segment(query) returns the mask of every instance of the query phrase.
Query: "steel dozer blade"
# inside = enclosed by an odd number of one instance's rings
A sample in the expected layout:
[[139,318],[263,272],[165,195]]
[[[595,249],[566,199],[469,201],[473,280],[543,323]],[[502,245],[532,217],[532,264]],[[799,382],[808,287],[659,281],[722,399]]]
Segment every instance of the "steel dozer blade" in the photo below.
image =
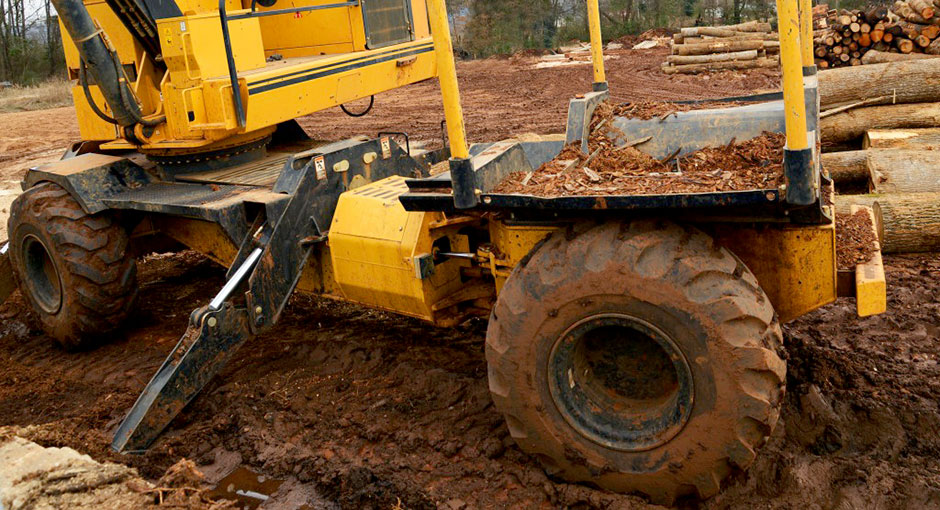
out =
[[248,326],[248,314],[244,308],[237,308],[227,303],[215,312],[208,307],[201,307],[192,313],[188,329],[174,349],[148,384],[118,429],[112,443],[112,448],[118,452],[130,453],[147,449],[172,420],[201,390],[216,373],[223,367],[242,344],[252,336]]
[[0,304],[3,304],[16,288],[16,285],[11,263],[9,257],[9,243],[5,241],[0,244]]

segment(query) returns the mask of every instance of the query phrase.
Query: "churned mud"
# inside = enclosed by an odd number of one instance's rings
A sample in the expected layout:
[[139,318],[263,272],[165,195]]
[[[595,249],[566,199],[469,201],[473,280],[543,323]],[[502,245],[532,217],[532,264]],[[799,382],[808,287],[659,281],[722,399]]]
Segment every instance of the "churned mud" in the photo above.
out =
[[[224,271],[194,253],[149,258],[141,263],[141,305],[132,330],[92,353],[65,354],[35,328],[19,297],[0,308],[0,420],[27,438],[46,446],[69,446],[100,460],[129,465],[154,484],[181,458],[189,459],[214,484],[238,468],[281,483],[263,508],[351,508],[654,508],[643,500],[553,480],[514,445],[488,394],[483,350],[485,325],[479,320],[454,329],[438,329],[413,320],[325,300],[296,296],[273,332],[251,339],[151,450],[142,456],[119,456],[108,449],[112,432],[138,393],[183,332],[189,311],[208,300],[223,281]],[[842,300],[786,326],[785,354],[789,365],[786,401],[778,428],[749,471],[734,476],[719,496],[702,504],[702,508],[940,508],[940,411],[936,402],[940,389],[940,259],[934,254],[887,258],[889,309],[888,314],[858,320],[852,301]],[[236,478],[215,491],[249,489]]]

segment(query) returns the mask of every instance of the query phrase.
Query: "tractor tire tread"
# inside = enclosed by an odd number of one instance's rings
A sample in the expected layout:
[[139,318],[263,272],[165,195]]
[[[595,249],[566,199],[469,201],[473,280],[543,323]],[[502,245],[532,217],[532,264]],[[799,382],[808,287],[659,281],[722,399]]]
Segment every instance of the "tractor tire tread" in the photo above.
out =
[[[712,496],[718,491],[721,481],[734,470],[745,469],[754,459],[756,449],[763,444],[774,428],[784,390],[785,366],[777,354],[782,344],[782,333],[773,308],[756,279],[738,258],[717,244],[712,237],[694,228],[663,221],[638,220],[620,224],[618,228],[605,224],[571,228],[550,238],[539,246],[523,264],[518,265],[503,288],[492,314],[485,349],[494,404],[514,425],[508,428],[521,449],[543,460],[549,459],[561,477],[576,480],[583,479],[583,468],[605,472],[595,483],[605,488],[645,493],[654,503],[671,504],[678,498],[691,495],[704,499]],[[608,466],[597,466],[575,456],[556,454],[569,447],[555,444],[559,441],[540,420],[526,414],[526,402],[531,400],[537,383],[509,384],[521,363],[520,352],[524,346],[511,340],[512,330],[530,311],[523,304],[528,296],[546,296],[551,288],[567,278],[566,271],[578,266],[586,272],[600,272],[611,263],[622,263],[632,272],[668,281],[709,314],[720,332],[723,326],[745,330],[725,342],[724,348],[746,353],[737,364],[740,374],[737,391],[743,412],[736,418],[735,437],[725,445],[726,456],[716,458],[710,469],[699,472],[692,480],[670,472],[667,465],[649,475],[662,478],[650,489],[630,473],[611,473]],[[564,263],[540,265],[541,259],[556,260],[538,253],[550,250],[565,250]]]
[[[66,190],[56,184],[47,182],[29,189],[14,201],[9,220],[10,235],[20,223],[27,222],[43,231],[52,244],[62,263],[63,296],[62,316],[49,317],[39,312],[43,329],[64,347],[71,350],[84,349],[100,344],[105,336],[119,328],[132,311],[137,299],[136,263],[130,252],[127,232],[107,214],[88,214]],[[21,281],[25,274],[15,253],[13,257],[17,279]]]

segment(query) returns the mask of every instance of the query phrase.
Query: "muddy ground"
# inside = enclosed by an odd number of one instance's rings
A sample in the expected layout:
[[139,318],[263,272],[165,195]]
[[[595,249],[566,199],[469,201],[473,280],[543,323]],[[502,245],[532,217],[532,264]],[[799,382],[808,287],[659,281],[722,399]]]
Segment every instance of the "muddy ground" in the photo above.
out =
[[[108,449],[112,433],[145,384],[180,337],[191,309],[206,303],[224,281],[224,270],[193,252],[150,257],[140,263],[141,301],[130,329],[96,351],[69,355],[53,345],[34,325],[19,295],[0,308],[0,425],[44,446],[69,446],[96,459],[129,465],[153,482],[181,458],[193,459],[211,482],[239,466],[282,482],[266,508],[371,508],[507,508],[654,509],[642,500],[552,480],[514,445],[488,394],[483,351],[485,324],[477,320],[454,329],[437,329],[409,319],[306,296],[295,296],[280,324],[270,333],[250,340],[153,449],[141,456],[118,456]],[[709,509],[742,508],[791,509],[940,508],[940,366],[940,257],[927,255],[887,257],[889,313],[865,319],[855,318],[853,302],[844,299],[787,326],[788,390],[779,426],[751,469],[732,478],[719,496],[699,506]],[[590,88],[587,66],[533,71],[531,58],[460,63],[470,139],[495,139],[521,132],[558,132],[563,124],[567,97]],[[615,99],[630,100],[714,97],[773,87],[773,76],[667,77],[657,72],[665,51],[649,53],[623,51],[607,64]],[[436,84],[427,82],[377,98],[375,114],[360,121],[332,111],[305,118],[304,125],[317,137],[329,138],[401,128],[428,140],[438,135],[440,117]],[[16,181],[32,158],[55,158],[52,150],[78,135],[71,108],[0,116],[0,143],[5,144],[0,181]]]
[[[141,264],[141,305],[127,335],[91,353],[65,354],[29,324],[19,297],[0,309],[0,413],[4,425],[24,427],[20,434],[45,446],[69,446],[94,457],[135,466],[145,478],[155,479],[181,457],[192,459],[208,473],[220,475],[240,465],[293,486],[311,487],[326,509],[330,501],[344,508],[392,509],[399,501],[408,508],[651,508],[640,499],[549,480],[534,461],[514,446],[488,395],[484,357],[484,323],[475,321],[456,329],[437,329],[419,322],[330,301],[296,296],[275,331],[249,341],[224,371],[178,419],[157,446],[143,456],[118,456],[107,449],[113,430],[182,331],[188,311],[206,302],[223,282],[224,271],[194,253],[150,258]],[[787,326],[788,390],[780,424],[750,470],[733,478],[720,495],[701,506],[712,509],[737,508],[940,508],[940,411],[936,402],[940,389],[940,262],[935,255],[888,257],[889,314],[857,320],[852,302],[844,299]]]

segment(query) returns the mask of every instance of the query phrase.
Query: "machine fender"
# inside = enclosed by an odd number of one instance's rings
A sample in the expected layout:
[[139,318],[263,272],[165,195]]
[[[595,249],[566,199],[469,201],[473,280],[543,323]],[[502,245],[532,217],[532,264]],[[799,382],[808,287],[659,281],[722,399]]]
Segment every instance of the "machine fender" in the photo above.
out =
[[86,153],[30,169],[22,185],[24,190],[46,181],[55,183],[67,190],[79,203],[85,212],[92,214],[103,211],[110,207],[104,201],[120,193],[143,186],[153,181],[153,177],[148,174],[143,168],[127,158],[97,153]]

